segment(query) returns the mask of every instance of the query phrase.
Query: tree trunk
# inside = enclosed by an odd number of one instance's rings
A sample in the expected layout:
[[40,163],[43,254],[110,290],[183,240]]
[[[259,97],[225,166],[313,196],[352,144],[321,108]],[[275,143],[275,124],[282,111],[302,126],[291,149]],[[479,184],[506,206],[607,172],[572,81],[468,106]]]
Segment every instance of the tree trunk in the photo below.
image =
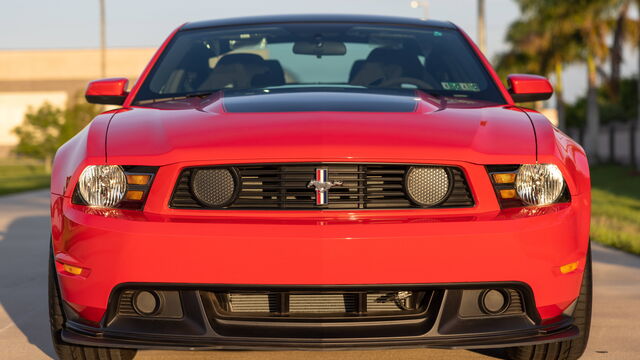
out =
[[590,54],[587,59],[588,79],[587,107],[586,122],[586,134],[584,144],[583,144],[592,162],[597,162],[597,145],[598,133],[600,124],[599,111],[597,100],[597,74],[595,58]]
[[487,50],[486,47],[486,34],[485,11],[485,0],[477,0],[477,17],[478,45],[480,49],[485,54]]
[[543,110],[544,101],[536,101],[534,102],[533,103],[533,109],[539,112]]
[[566,120],[565,105],[563,95],[563,65],[560,61],[555,65],[556,87],[555,85],[556,107],[558,123],[558,128],[563,131],[566,131]]
[[609,81],[609,90],[613,100],[615,102],[619,101],[620,82],[621,72],[621,65],[623,61],[623,47],[626,33],[625,24],[627,20],[628,9],[630,5],[630,1],[625,1],[619,11],[616,23],[610,57],[611,57],[610,63],[611,69]]
[[106,56],[106,25],[105,4],[105,0],[99,0],[100,16],[100,48],[101,66],[101,77],[104,78],[106,77],[106,61],[107,63]]
[[50,155],[46,155],[44,159],[44,169],[46,173],[50,174],[52,169],[52,156]]
[[[638,99],[638,104],[636,126],[631,128],[636,130],[640,129],[640,56],[638,56],[638,74],[637,85],[638,95],[637,93]],[[640,162],[636,157],[636,148],[639,140],[637,137],[637,131],[632,134],[632,151],[631,158],[634,163],[635,168],[640,171]],[[636,0],[637,9],[640,9],[640,0]],[[638,48],[640,49],[640,36],[639,38]]]
[[[638,106],[637,111],[637,128],[640,128],[640,56],[638,56],[638,68],[637,91]],[[640,0],[636,0],[636,4],[639,11],[640,11]],[[640,37],[638,37],[638,47],[640,50]]]

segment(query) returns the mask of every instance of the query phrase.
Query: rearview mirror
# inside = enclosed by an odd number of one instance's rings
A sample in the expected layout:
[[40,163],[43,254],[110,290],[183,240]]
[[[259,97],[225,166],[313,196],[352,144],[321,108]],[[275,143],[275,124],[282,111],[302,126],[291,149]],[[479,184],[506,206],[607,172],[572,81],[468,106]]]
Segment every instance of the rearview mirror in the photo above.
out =
[[327,41],[319,40],[317,41],[299,41],[294,44],[293,51],[296,54],[306,55],[325,56],[338,56],[346,54],[346,47],[344,43],[336,41]]
[[109,78],[105,79],[97,80],[90,82],[85,93],[85,97],[87,102],[95,104],[116,105],[122,105],[124,102],[128,94],[127,89],[128,83],[128,79],[124,78]]
[[508,76],[507,80],[509,87],[509,92],[511,95],[514,102],[531,102],[548,100],[553,94],[553,88],[550,82],[544,77],[535,75],[519,74],[513,74]]

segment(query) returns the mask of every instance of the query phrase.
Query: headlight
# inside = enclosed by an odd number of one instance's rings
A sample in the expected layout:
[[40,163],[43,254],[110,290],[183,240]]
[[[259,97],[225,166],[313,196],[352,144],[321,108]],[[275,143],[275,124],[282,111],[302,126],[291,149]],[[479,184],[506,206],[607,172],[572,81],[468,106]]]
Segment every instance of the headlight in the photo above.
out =
[[550,164],[526,164],[522,165],[490,165],[486,167],[489,174],[499,202],[502,209],[532,206],[542,206],[551,204],[571,201],[571,197],[568,191],[560,169],[556,165]]
[[82,198],[89,206],[106,207],[114,207],[120,203],[124,196],[127,189],[127,178],[122,168],[116,165],[92,165],[86,167],[82,172],[79,179],[78,189]]
[[517,173],[515,184],[516,190],[519,197],[525,204],[530,205],[540,206],[552,204],[560,197],[564,189],[564,180],[560,170],[555,164],[525,164],[520,167]]

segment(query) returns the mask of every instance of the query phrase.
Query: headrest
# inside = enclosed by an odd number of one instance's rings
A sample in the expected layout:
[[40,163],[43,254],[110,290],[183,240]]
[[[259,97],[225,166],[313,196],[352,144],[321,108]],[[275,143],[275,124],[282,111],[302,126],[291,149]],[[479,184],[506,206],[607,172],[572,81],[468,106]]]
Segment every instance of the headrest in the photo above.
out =
[[382,48],[377,48],[372,50],[368,56],[366,61],[372,62],[395,63],[399,62],[408,58],[412,59],[416,57],[416,53],[409,51],[400,49]]
[[246,53],[236,53],[234,54],[228,54],[223,56],[218,62],[219,65],[242,64],[254,64],[256,65],[264,63],[264,59],[260,56],[256,54]]

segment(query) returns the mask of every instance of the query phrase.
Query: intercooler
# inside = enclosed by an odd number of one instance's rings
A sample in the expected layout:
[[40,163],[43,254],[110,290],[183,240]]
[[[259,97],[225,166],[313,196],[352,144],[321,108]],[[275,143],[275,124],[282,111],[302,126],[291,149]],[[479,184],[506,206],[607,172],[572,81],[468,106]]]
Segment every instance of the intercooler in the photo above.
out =
[[240,292],[216,293],[215,298],[220,310],[225,313],[238,315],[249,314],[256,316],[276,316],[280,315],[297,316],[313,315],[322,316],[353,314],[352,315],[375,315],[411,313],[418,311],[426,305],[431,292],[420,291],[416,292],[408,291],[377,291],[372,292]]

